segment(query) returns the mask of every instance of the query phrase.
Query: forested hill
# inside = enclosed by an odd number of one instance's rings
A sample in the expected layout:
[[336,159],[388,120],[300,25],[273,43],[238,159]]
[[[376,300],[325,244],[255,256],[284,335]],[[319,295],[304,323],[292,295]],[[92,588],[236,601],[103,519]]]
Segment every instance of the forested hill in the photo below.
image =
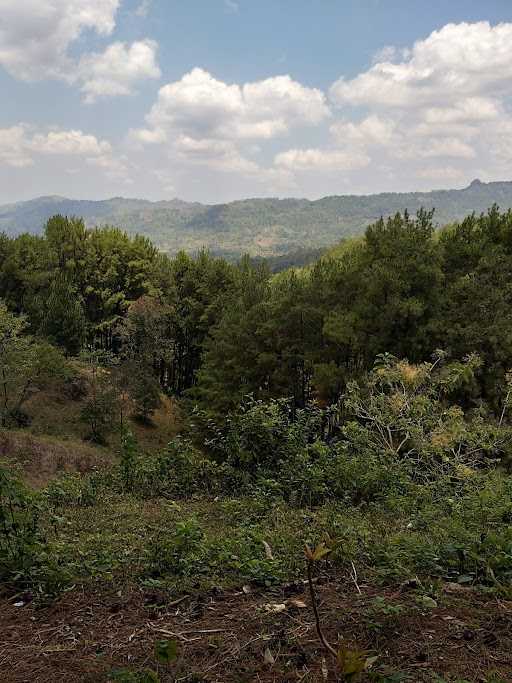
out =
[[472,212],[483,212],[496,202],[502,209],[512,208],[512,182],[482,183],[476,179],[467,189],[436,191],[425,193],[390,193],[362,196],[333,196],[314,201],[302,199],[251,199],[216,205],[183,202],[179,200],[152,202],[145,200],[118,198],[101,201],[72,200],[61,197],[45,197],[0,207],[0,230],[12,235],[28,232],[40,233],[49,217],[57,213],[84,217],[88,226],[109,224],[121,227],[131,234],[140,233],[150,238],[160,248],[171,253],[181,250],[194,251],[204,246],[223,256],[237,256],[242,253],[266,256],[275,256],[303,249],[327,247],[348,236],[362,234],[367,226],[381,216],[387,216],[406,209],[413,214],[421,207],[435,210],[435,222],[440,225],[459,219]]

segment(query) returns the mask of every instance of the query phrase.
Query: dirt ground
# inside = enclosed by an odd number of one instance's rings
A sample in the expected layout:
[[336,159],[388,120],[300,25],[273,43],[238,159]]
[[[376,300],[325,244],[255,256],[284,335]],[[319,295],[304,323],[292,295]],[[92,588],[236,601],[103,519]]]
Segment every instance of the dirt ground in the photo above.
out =
[[[132,586],[116,592],[102,586],[71,590],[49,606],[37,608],[25,595],[0,600],[0,680],[4,683],[68,683],[108,681],[113,670],[128,668],[132,670],[153,669],[163,681],[238,683],[256,681],[272,683],[337,681],[332,662],[319,645],[307,585],[300,583],[265,590],[247,587],[239,591],[214,590],[191,596],[170,596],[164,592]],[[512,602],[448,584],[440,599],[427,607],[418,603],[418,593],[406,586],[385,589],[330,580],[317,584],[320,611],[327,639],[379,655],[373,669],[387,674],[406,672],[409,678],[388,680],[429,681],[457,681],[464,680],[476,683],[491,680],[512,681]],[[162,638],[179,642],[178,663],[162,666],[154,658],[154,643]],[[374,610],[376,596],[384,599],[384,613]],[[393,615],[393,607],[399,607],[400,615]]]

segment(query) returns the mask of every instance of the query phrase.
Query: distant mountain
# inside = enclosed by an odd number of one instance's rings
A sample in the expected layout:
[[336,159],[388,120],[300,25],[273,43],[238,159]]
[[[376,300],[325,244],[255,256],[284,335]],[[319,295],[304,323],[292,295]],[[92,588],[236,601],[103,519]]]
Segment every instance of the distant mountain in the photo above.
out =
[[114,198],[102,201],[72,200],[56,196],[44,197],[0,207],[0,230],[12,236],[23,232],[40,233],[48,217],[57,213],[83,217],[89,227],[105,224],[117,225],[132,234],[137,232],[148,237],[163,250],[173,253],[181,249],[194,251],[204,246],[216,253],[234,257],[242,253],[263,256],[277,256],[300,250],[317,249],[330,246],[345,237],[361,234],[367,226],[381,216],[388,216],[405,209],[414,214],[419,208],[434,209],[436,222],[440,225],[459,219],[472,212],[481,213],[496,203],[503,209],[512,208],[512,182],[483,183],[477,179],[463,190],[447,190],[424,193],[390,193],[362,196],[333,196],[314,201],[303,199],[251,199],[216,205],[183,202],[179,200],[153,202],[136,199]]

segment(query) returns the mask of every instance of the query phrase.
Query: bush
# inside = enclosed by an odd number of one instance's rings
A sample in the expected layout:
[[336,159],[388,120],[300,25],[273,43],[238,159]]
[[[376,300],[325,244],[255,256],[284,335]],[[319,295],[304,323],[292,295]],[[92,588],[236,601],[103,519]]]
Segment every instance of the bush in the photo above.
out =
[[286,575],[281,562],[268,556],[265,551],[262,534],[250,527],[236,529],[229,537],[218,539],[208,537],[196,518],[192,517],[175,523],[172,532],[164,527],[156,530],[148,548],[147,573],[153,578],[189,577],[196,580],[202,576],[211,580],[215,575],[223,578],[231,577],[236,581],[248,581],[267,585],[281,581]]
[[196,414],[193,426],[198,431],[197,425],[208,424],[209,435],[202,443],[217,461],[226,462],[235,467],[252,474],[273,469],[279,461],[289,458],[291,454],[320,438],[322,434],[322,426],[325,413],[313,404],[303,410],[294,410],[289,399],[276,399],[265,402],[248,396],[238,410],[229,414],[224,425],[220,426],[205,418],[204,414]]
[[228,464],[218,463],[204,457],[187,439],[176,437],[169,444],[166,450],[157,457],[145,456],[138,451],[133,443],[125,443],[119,473],[121,489],[126,490],[127,484],[133,493],[143,498],[151,498],[162,497],[170,499],[183,498],[199,493],[215,496],[231,492],[244,490],[247,486],[242,473],[238,472]]
[[96,504],[98,497],[98,490],[100,486],[100,475],[94,474],[85,476],[76,474],[68,474],[49,483],[45,489],[43,495],[49,507],[90,507]]
[[0,466],[0,579],[9,583],[29,584],[32,571],[37,565],[42,548],[42,536],[38,521],[39,515],[39,510],[34,498],[13,475],[7,468]]

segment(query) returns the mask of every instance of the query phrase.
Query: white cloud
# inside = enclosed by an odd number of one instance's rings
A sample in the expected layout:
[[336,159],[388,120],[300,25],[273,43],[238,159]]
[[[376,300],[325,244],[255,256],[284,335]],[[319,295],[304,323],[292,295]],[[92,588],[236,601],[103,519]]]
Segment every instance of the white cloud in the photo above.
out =
[[[136,41],[130,45],[120,42],[111,43],[103,52],[84,53],[77,59],[70,56],[70,49],[80,38],[85,31],[92,30],[102,37],[111,35],[115,27],[115,16],[121,0],[1,0],[2,21],[0,25],[0,64],[15,78],[28,81],[47,79],[56,79],[79,85],[85,96],[85,101],[92,102],[99,97],[131,94],[137,83],[145,79],[160,78],[160,71],[156,61],[157,44],[151,40]],[[139,10],[150,7],[143,3]]]
[[395,46],[391,45],[387,45],[378,50],[373,57],[372,62],[374,64],[381,62],[393,62],[398,58],[401,53]]
[[327,150],[315,149],[291,149],[276,156],[275,161],[276,167],[281,167],[290,171],[312,171],[316,170],[329,171],[348,171],[363,168],[369,164],[370,158],[365,154],[356,152],[354,153],[331,149]]
[[2,0],[1,6],[2,20],[0,24],[0,64],[14,77],[24,80],[38,80],[44,78],[58,78],[66,80],[73,80],[73,63],[68,53],[69,46],[78,39],[85,30],[92,30],[101,35],[110,35],[115,27],[115,16],[121,0]]
[[418,177],[430,180],[428,181],[441,182],[458,183],[465,180],[463,170],[449,166],[444,166],[442,167],[426,167],[418,170]]
[[243,157],[234,143],[228,140],[220,140],[204,139],[200,140],[184,135],[180,135],[176,141],[175,148],[184,161],[196,163],[223,171],[237,172],[249,174],[258,172],[260,170],[257,164]]
[[425,39],[417,42],[402,61],[395,63],[388,61],[378,62],[369,70],[348,81],[341,77],[331,88],[331,99],[338,105],[364,105],[388,108],[393,107],[417,108],[427,105],[439,106],[441,102],[448,103],[474,96],[480,96],[490,92],[504,94],[509,91],[512,74],[512,24],[507,23],[492,26],[487,22],[448,24]]
[[155,143],[165,143],[170,154],[178,156],[181,161],[246,175],[264,174],[270,172],[246,156],[255,153],[254,141],[271,139],[288,134],[292,129],[306,126],[317,125],[331,116],[324,94],[319,90],[306,87],[285,75],[243,85],[226,83],[215,78],[205,70],[197,68],[183,76],[181,80],[166,85],[160,89],[157,100],[146,118],[147,127],[131,132],[131,139],[143,145]]
[[26,142],[25,137],[26,131],[24,125],[19,125],[4,129],[0,129],[0,166],[4,165],[16,168],[22,168],[32,165],[33,161],[29,152],[26,147]]
[[225,83],[216,79],[204,69],[197,68],[187,74],[179,81],[161,87],[156,103],[147,117],[148,128],[138,132],[138,136],[144,143],[153,139],[157,141],[174,136],[177,131],[196,139],[219,139],[223,140],[268,139],[287,133],[292,127],[317,124],[328,117],[329,113],[324,94],[319,90],[305,87],[288,76],[278,76],[261,81],[242,85]]
[[10,128],[0,130],[0,166],[7,166],[18,168],[33,166],[45,158],[71,158],[102,169],[107,177],[116,178],[128,178],[129,162],[125,157],[117,158],[113,153],[110,142],[98,139],[95,135],[86,134],[79,130],[50,130],[46,132],[38,132],[32,127],[25,124],[19,124]]
[[136,16],[143,17],[141,18],[146,18],[148,15],[151,8],[152,2],[152,0],[141,0],[140,4],[138,6],[135,11]]
[[[290,187],[295,181],[306,195],[311,187],[340,188],[335,179],[342,177],[346,188],[370,191],[390,188],[391,181],[396,189],[460,183],[482,174],[482,169],[494,169],[487,175],[508,174],[505,164],[512,162],[512,116],[509,110],[510,83],[512,79],[512,23],[495,26],[483,23],[448,25],[407,49],[387,47],[381,51],[378,62],[352,80],[339,79],[330,89],[331,109],[322,91],[306,87],[287,76],[279,76],[246,85],[224,83],[203,69],[195,69],[178,80],[161,88],[157,101],[146,118],[146,127],[131,134],[143,147],[152,143],[167,150],[168,159],[184,168],[188,164],[229,172],[252,179],[263,178],[271,184],[281,176]],[[305,125],[321,127],[328,140],[322,145],[303,144]],[[270,166],[265,142],[293,135],[290,149],[273,150]],[[332,118],[332,109],[341,111],[337,121]],[[256,144],[263,149],[254,153],[249,150]]]
[[477,154],[474,148],[468,144],[457,138],[453,138],[433,139],[425,141],[417,141],[414,137],[406,135],[402,137],[399,143],[390,153],[390,157],[400,160],[413,160],[413,161],[433,158],[442,159],[456,159],[467,160],[476,158]]
[[89,103],[94,102],[98,97],[132,94],[135,85],[142,80],[159,78],[161,73],[156,60],[156,54],[158,46],[155,41],[143,40],[130,45],[120,42],[113,43],[102,53],[94,53],[83,56],[79,64],[78,70],[79,78],[82,83],[81,89],[85,96],[85,101]]
[[330,124],[332,145],[324,149],[293,149],[276,156],[276,162],[298,173],[302,171],[343,168],[345,162],[355,175],[366,157],[365,182],[394,175],[394,182],[410,187],[411,180],[435,178],[447,183],[477,175],[486,167],[509,176],[505,160],[512,163],[512,144],[508,142],[512,128],[509,96],[512,79],[512,23],[493,26],[486,22],[472,24],[450,24],[419,41],[410,49],[398,49],[388,45],[377,56],[377,63],[351,80],[338,79],[330,89],[330,102],[342,112],[343,118]]
[[133,184],[133,180],[130,174],[132,166],[126,156],[122,156],[118,158],[108,153],[98,155],[86,158],[86,162],[89,166],[96,167],[103,171],[104,175],[111,180],[121,181],[126,184]]
[[111,152],[111,145],[106,141],[99,140],[93,135],[84,134],[81,130],[66,130],[62,131],[51,131],[45,134],[39,133],[35,134],[32,138],[26,141],[27,149],[40,154],[69,155],[87,156],[96,155],[103,155]]
[[376,115],[370,115],[358,123],[344,120],[336,122],[330,128],[331,133],[337,142],[341,145],[349,143],[359,143],[365,146],[378,145],[385,145],[391,142],[395,133],[396,123],[392,120],[382,118]]
[[[224,82],[199,67],[161,88],[140,129],[131,131],[126,156],[119,156],[106,141],[78,130],[39,129],[20,124],[0,131],[0,166],[27,167],[27,176],[41,168],[79,168],[96,182],[96,177],[114,181],[104,186],[115,189],[135,177],[139,190],[155,196],[160,186],[173,194],[212,201],[250,194],[296,193],[305,196],[345,192],[364,192],[462,185],[476,176],[486,180],[509,177],[512,164],[512,23],[495,26],[483,22],[472,24],[449,24],[407,49],[385,46],[368,69],[351,79],[339,78],[327,94],[282,74],[246,84]],[[19,79],[60,78],[80,88],[87,103],[108,96],[132,94],[143,80],[158,78],[157,44],[148,39],[125,44],[110,38],[94,51],[83,52],[86,31],[109,37],[113,33],[119,0],[0,0],[7,8],[8,23],[0,23],[0,64]],[[131,12],[143,16],[150,3],[133,1]],[[95,184],[103,191],[102,179]]]

